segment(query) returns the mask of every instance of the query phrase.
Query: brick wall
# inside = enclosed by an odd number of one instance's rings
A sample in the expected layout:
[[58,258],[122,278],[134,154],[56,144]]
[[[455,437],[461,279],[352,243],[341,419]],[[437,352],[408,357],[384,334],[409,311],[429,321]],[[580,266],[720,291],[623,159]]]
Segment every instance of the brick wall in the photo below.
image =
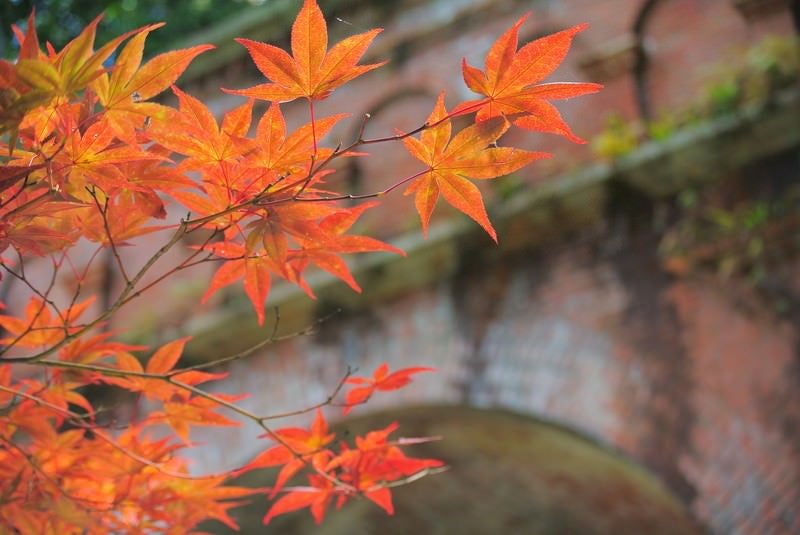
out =
[[[329,321],[318,336],[288,341],[259,358],[232,366],[231,389],[265,393],[247,403],[279,412],[318,402],[348,365],[370,370],[385,360],[393,367],[425,363],[439,368],[439,373],[417,381],[414,388],[370,402],[369,411],[401,405],[452,404],[506,408],[562,423],[636,459],[657,475],[713,533],[787,533],[800,531],[798,328],[760,296],[735,291],[715,278],[676,278],[664,270],[655,247],[660,237],[650,230],[633,230],[634,214],[610,215],[595,231],[560,237],[545,245],[496,262],[466,261],[456,275],[414,293]],[[604,92],[560,107],[579,135],[589,137],[598,132],[612,109],[628,120],[638,119],[632,60],[616,58],[623,67],[603,65],[634,39],[633,26],[643,1],[573,1],[567,2],[458,2],[484,13],[413,38],[425,1],[385,24],[388,43],[400,42],[410,57],[353,84],[321,107],[323,113],[349,106],[355,116],[372,111],[368,133],[375,135],[422,124],[438,87],[447,87],[450,104],[470,96],[461,86],[457,62],[442,59],[464,56],[479,66],[491,39],[528,8],[535,12],[525,32],[529,37],[588,20],[592,27],[576,39],[573,54],[554,79],[586,81],[588,73],[606,69]],[[688,106],[716,74],[709,63],[737,62],[742,50],[768,33],[792,33],[789,12],[776,10],[748,23],[729,1],[678,0],[657,3],[647,19],[640,43],[650,59],[644,79],[653,114]],[[380,148],[373,158],[358,162],[354,187],[361,193],[380,190],[416,169],[394,151]],[[555,161],[526,172],[522,178],[533,183],[590,159],[587,149],[543,134],[522,143],[556,153]],[[369,223],[384,236],[406,230],[415,218],[406,199],[396,196],[386,200],[392,219],[377,214]],[[252,429],[229,435],[228,442],[246,450]],[[348,139],[353,133],[343,130],[333,134]],[[208,456],[201,464],[217,466]]]
[[[395,394],[377,397],[356,414],[401,406],[447,404],[509,409],[566,425],[644,464],[684,501],[696,517],[714,533],[791,533],[800,529],[800,459],[796,448],[800,401],[797,370],[797,328],[757,298],[734,294],[716,278],[673,278],[661,269],[654,250],[655,236],[607,231],[507,257],[501,264],[464,263],[460,273],[429,288],[360,312],[346,313],[326,323],[318,335],[290,340],[259,356],[232,366],[225,389],[255,393],[245,406],[257,411],[282,412],[323,400],[348,365],[368,371],[387,360],[392,368],[420,364],[437,367],[438,373],[419,378],[411,387]],[[226,441],[200,451],[199,466],[208,467],[237,464],[230,452],[255,453],[251,429],[226,431]],[[625,241],[624,247],[610,248],[604,244]]]
[[[472,250],[464,255],[456,273],[419,290],[326,322],[317,336],[291,339],[250,360],[234,363],[222,390],[254,393],[243,405],[259,413],[295,410],[324,400],[349,364],[368,371],[385,360],[393,367],[420,364],[436,366],[440,372],[420,379],[414,387],[369,403],[370,410],[401,405],[444,404],[501,407],[562,423],[632,457],[658,475],[712,533],[800,533],[800,373],[797,317],[781,315],[762,297],[715,278],[677,278],[663,269],[657,253],[657,217],[650,212],[643,226],[629,204],[576,235],[558,232],[543,245],[499,257]],[[348,23],[368,27],[380,22],[386,28],[375,54],[387,57],[397,44],[408,58],[395,54],[389,67],[360,79],[320,106],[319,115],[347,109],[356,116],[377,110],[367,129],[371,136],[415,127],[424,122],[438,87],[446,87],[450,105],[469,96],[460,83],[459,57],[478,65],[493,38],[529,8],[535,12],[524,33],[529,37],[586,21],[592,26],[576,39],[573,54],[553,80],[589,80],[587,64],[596,69],[629,44],[641,0],[459,1],[449,14],[444,1],[408,1],[408,8],[386,22],[369,8],[341,15]],[[674,0],[659,2],[649,17],[641,44],[650,57],[646,83],[654,112],[686,106],[709,79],[708,62],[737,61],[737,52],[769,32],[792,33],[790,14],[780,9],[749,24],[727,0]],[[638,117],[630,59],[621,54],[620,68],[606,66],[603,93],[561,105],[563,115],[581,137],[596,135],[611,110],[632,121]],[[197,466],[205,472],[238,465],[256,451],[255,428],[246,427],[192,437],[209,443],[196,452]],[[418,169],[396,152],[377,150],[374,157],[359,162],[352,182],[355,192],[377,191]],[[553,163],[542,163],[519,177],[532,185],[592,159],[588,150],[551,136],[536,135],[518,141],[529,147],[556,152]],[[385,209],[366,222],[379,234],[390,235],[416,227],[408,198],[387,197]],[[250,86],[252,71],[244,57],[194,83],[194,93],[208,97],[210,88]],[[183,302],[167,291],[165,302],[176,325],[196,309],[196,294]],[[799,265],[789,265],[791,298],[800,302]],[[210,274],[197,269],[184,281],[202,287]],[[289,105],[290,122],[300,123],[306,110]],[[350,24],[331,22],[332,33],[352,32]],[[353,126],[333,132],[332,138],[351,139]],[[238,101],[225,97],[213,102],[220,111]],[[135,309],[121,321],[147,323]],[[164,327],[158,317],[149,328]]]

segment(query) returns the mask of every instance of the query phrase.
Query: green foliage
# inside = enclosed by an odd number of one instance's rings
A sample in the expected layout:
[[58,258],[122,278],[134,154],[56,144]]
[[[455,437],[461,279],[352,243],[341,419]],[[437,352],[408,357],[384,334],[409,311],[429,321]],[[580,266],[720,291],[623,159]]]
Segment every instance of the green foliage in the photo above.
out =
[[647,126],[647,131],[650,139],[657,141],[661,141],[670,138],[675,132],[684,122],[679,117],[674,114],[668,113],[662,113],[658,118],[650,122]]
[[662,112],[658,118],[644,125],[626,123],[617,112],[609,115],[605,129],[592,140],[592,149],[595,155],[603,159],[613,160],[624,156],[631,152],[644,140],[662,141],[668,139],[679,129],[701,120],[731,113],[743,106],[765,104],[779,91],[797,83],[800,73],[800,40],[795,36],[773,36],[767,37],[746,51],[743,61],[732,66],[727,62],[707,67],[714,73],[711,80],[697,96],[693,104],[678,112],[671,110]]
[[142,26],[156,20],[162,20],[168,22],[168,31],[154,32],[148,40],[148,52],[152,54],[165,50],[180,36],[201,30],[238,11],[260,2],[256,0],[188,0],[173,2],[158,0],[6,0],[0,3],[0,19],[3,23],[0,27],[0,57],[8,58],[16,56],[17,46],[9,28],[12,23],[21,24],[34,8],[37,14],[37,31],[58,49],[75,36],[102,10],[106,14],[98,30],[98,42],[106,42],[132,28]]
[[717,72],[696,106],[696,114],[714,116],[731,112],[743,105],[760,104],[766,102],[778,91],[797,81],[800,70],[800,40],[795,36],[779,36],[773,35],[765,38],[744,53],[742,62],[731,65],[724,63],[711,68]]
[[776,198],[745,199],[732,203],[715,202],[710,191],[701,194],[692,189],[686,190],[678,196],[678,204],[682,212],[677,222],[664,236],[660,248],[668,268],[681,274],[703,269],[710,269],[723,279],[740,276],[759,286],[767,283],[772,263],[784,256],[796,252],[800,246],[800,188],[792,187]]
[[591,147],[595,155],[605,159],[615,159],[623,156],[633,151],[639,143],[638,137],[635,132],[634,127],[629,123],[625,122],[623,118],[617,114],[611,114],[607,120],[606,128],[597,136],[591,141]]

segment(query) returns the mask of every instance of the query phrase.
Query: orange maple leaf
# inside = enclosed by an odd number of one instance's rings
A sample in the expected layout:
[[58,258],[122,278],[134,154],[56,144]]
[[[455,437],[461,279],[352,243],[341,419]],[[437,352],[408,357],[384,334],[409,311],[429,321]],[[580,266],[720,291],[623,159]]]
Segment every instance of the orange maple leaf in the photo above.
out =
[[275,502],[263,519],[264,525],[268,524],[276,516],[309,507],[316,524],[321,523],[332,497],[337,491],[332,482],[320,475],[310,474],[309,479],[310,486],[304,487],[295,487]]
[[[345,234],[363,212],[374,203],[367,203],[350,209],[332,206],[321,202],[298,202],[273,205],[264,209],[260,218],[249,223],[241,232],[247,232],[244,245],[232,241],[218,242],[207,247],[208,252],[228,260],[216,271],[202,300],[204,302],[219,289],[244,278],[244,289],[256,312],[259,326],[265,321],[264,306],[271,284],[271,275],[275,274],[301,287],[310,297],[315,296],[303,276],[304,271],[311,263],[341,279],[356,291],[360,291],[345,261],[338,255],[376,251],[383,251],[405,254],[400,249],[370,237]],[[295,243],[300,248],[292,248]]]
[[453,111],[453,115],[477,112],[477,122],[503,115],[514,118],[514,124],[524,129],[559,134],[576,143],[586,143],[583,139],[575,135],[564,121],[558,111],[548,100],[563,99],[598,92],[603,86],[595,83],[559,83],[539,84],[539,82],[551,74],[563,61],[576,34],[586,28],[585,23],[533,41],[517,50],[519,28],[531,14],[524,15],[493,44],[486,57],[484,71],[471,66],[463,58],[462,69],[465,82],[472,91],[487,96],[483,99],[467,101],[457,106]]
[[111,72],[102,74],[93,81],[91,87],[96,92],[99,102],[105,109],[104,118],[118,137],[132,144],[136,139],[136,133],[143,128],[149,118],[161,123],[170,117],[170,108],[161,104],[146,101],[161,93],[173,84],[197,55],[214,48],[214,45],[199,45],[184,49],[165,52],[149,60],[145,65],[141,65],[145,41],[150,32],[161,27],[164,23],[157,23],[135,31],[136,35],[122,49]]
[[[295,239],[302,245],[300,250],[292,252],[291,259],[297,272],[301,273],[310,262],[348,284],[354,291],[361,292],[361,288],[353,277],[347,263],[338,255],[379,251],[383,251],[405,255],[403,250],[381,241],[367,236],[344,234],[366,210],[377,205],[377,202],[370,202],[348,209],[341,209],[323,217],[317,224],[318,232],[307,232],[303,235],[296,235]],[[313,297],[311,289],[300,275],[297,282],[309,295]]]
[[129,186],[127,177],[117,168],[116,164],[134,162],[145,160],[164,160],[162,156],[148,152],[139,146],[125,144],[117,141],[116,135],[106,120],[102,119],[94,123],[82,133],[78,127],[75,117],[65,118],[66,125],[70,132],[64,144],[63,151],[57,153],[53,159],[54,165],[58,170],[53,177],[62,189],[77,199],[92,203],[91,197],[86,191],[96,186],[109,195]]
[[324,447],[335,439],[335,434],[329,433],[328,424],[319,408],[316,417],[309,430],[301,428],[282,428],[269,435],[261,435],[281,442],[279,444],[271,447],[260,454],[237,472],[240,473],[254,469],[283,465],[270,492],[270,497],[274,497],[294,475],[309,463],[310,459],[322,451]]
[[479,223],[496,242],[497,237],[486,212],[480,190],[466,178],[489,179],[511,173],[538,159],[549,157],[548,153],[527,151],[515,148],[491,146],[509,129],[509,122],[502,116],[478,122],[462,130],[451,139],[451,123],[444,105],[444,93],[441,93],[427,123],[434,126],[423,131],[420,138],[406,137],[402,140],[406,148],[414,157],[429,166],[428,171],[423,173],[410,184],[405,194],[415,193],[415,205],[420,216],[424,235],[426,234],[431,215],[440,193],[447,202]]
[[82,204],[75,202],[53,201],[44,188],[34,188],[28,191],[22,191],[8,202],[0,210],[0,252],[11,244],[24,253],[42,256],[50,252],[60,250],[74,243],[79,237],[79,230],[73,220],[75,210],[83,208]]
[[[238,532],[239,528],[227,510],[249,503],[243,498],[261,493],[260,489],[231,486],[227,477],[206,477],[189,479],[171,478],[173,479],[158,478],[150,474],[138,479],[142,484],[138,489],[141,493],[144,502],[157,510],[160,518],[181,518],[181,523],[176,522],[167,530],[161,531],[165,534],[191,533],[206,533],[187,528],[207,519],[215,519],[226,525],[230,530]],[[141,531],[142,522],[134,522],[118,530],[113,531],[118,533]]]
[[14,345],[21,348],[29,348],[44,347],[56,344],[79,329],[75,324],[80,316],[94,303],[94,297],[73,305],[67,309],[60,312],[53,308],[57,314],[51,312],[52,305],[43,301],[37,297],[32,297],[25,308],[25,318],[22,319],[6,315],[0,315],[0,326],[8,332],[9,336],[0,339],[0,345]]
[[385,63],[358,65],[359,60],[381,29],[376,29],[346,38],[327,51],[328,41],[327,26],[322,13],[315,0],[306,0],[292,27],[291,38],[292,55],[275,46],[242,38],[235,40],[247,48],[258,69],[272,82],[241,90],[222,89],[227,92],[270,101],[286,102],[302,97],[318,100],[324,99],[337,87]]
[[35,31],[35,17],[33,11],[28,20],[28,31],[24,35],[18,27],[13,27],[16,37],[22,44],[16,70],[17,77],[31,88],[55,95],[68,95],[82,89],[104,72],[103,63],[111,56],[122,41],[139,32],[148,31],[159,25],[153,25],[127,32],[113,39],[95,52],[93,50],[97,26],[102,18],[102,14],[96,17],[73,39],[57,54],[48,43],[48,55],[43,54],[39,48],[38,38]]
[[[230,419],[216,412],[221,406],[217,401],[200,396],[186,397],[182,399],[179,395],[172,397],[177,401],[164,401],[163,406],[163,412],[159,411],[152,412],[149,417],[151,421],[162,421],[171,427],[175,434],[179,436],[186,445],[191,445],[189,437],[190,425],[201,426],[241,426],[239,422]],[[215,397],[230,403],[244,399],[245,395],[231,395],[215,393]]]
[[227,113],[223,120],[222,129],[218,125],[216,119],[207,106],[200,100],[172,85],[172,89],[179,102],[179,110],[171,110],[169,121],[164,123],[154,125],[149,134],[153,140],[176,153],[188,157],[179,164],[180,169],[203,169],[209,166],[235,162],[237,158],[250,149],[250,145],[243,137],[249,127],[252,110],[252,101],[245,104]]
[[212,278],[207,290],[200,302],[206,302],[216,291],[237,281],[244,278],[244,289],[253,306],[257,316],[258,324],[263,325],[265,319],[264,310],[264,304],[267,298],[271,284],[271,273],[280,273],[280,267],[268,255],[258,256],[248,255],[244,246],[233,242],[222,242],[211,245],[208,249],[219,257],[228,259],[217,271]]
[[169,382],[159,379],[135,376],[141,373],[160,375],[171,374],[174,381],[192,386],[212,380],[217,380],[226,377],[227,373],[208,373],[195,370],[178,373],[174,373],[174,367],[178,363],[189,336],[166,343],[152,354],[144,368],[139,360],[124,348],[118,348],[115,357],[117,364],[116,368],[124,372],[134,372],[129,376],[118,377],[110,375],[97,377],[104,382],[122,387],[133,392],[143,392],[148,399],[157,399],[165,402],[175,399],[188,399],[189,392]]
[[259,121],[256,131],[256,150],[247,159],[247,165],[274,171],[282,175],[288,175],[294,173],[305,173],[314,161],[323,161],[330,156],[332,149],[317,148],[313,161],[312,156],[317,140],[323,137],[343,118],[349,114],[340,114],[315,120],[313,124],[309,123],[304,125],[287,135],[287,129],[285,119],[278,104],[272,103]]
[[361,377],[351,377],[346,380],[346,384],[359,385],[351,390],[346,394],[345,400],[346,406],[344,410],[345,415],[349,413],[355,405],[366,402],[372,396],[375,391],[387,391],[396,390],[405,386],[412,381],[411,375],[418,373],[438,371],[434,368],[426,367],[414,367],[404,368],[389,374],[389,368],[387,363],[382,363],[375,371],[371,378]]

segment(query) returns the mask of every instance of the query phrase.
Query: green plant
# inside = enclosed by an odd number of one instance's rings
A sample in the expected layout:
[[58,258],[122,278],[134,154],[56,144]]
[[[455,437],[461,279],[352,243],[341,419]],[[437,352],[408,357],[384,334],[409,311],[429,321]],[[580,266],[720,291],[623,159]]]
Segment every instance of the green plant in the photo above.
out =
[[639,142],[633,126],[625,121],[619,114],[611,114],[607,119],[606,128],[591,141],[591,147],[594,154],[605,159],[615,159],[630,153],[637,147]]

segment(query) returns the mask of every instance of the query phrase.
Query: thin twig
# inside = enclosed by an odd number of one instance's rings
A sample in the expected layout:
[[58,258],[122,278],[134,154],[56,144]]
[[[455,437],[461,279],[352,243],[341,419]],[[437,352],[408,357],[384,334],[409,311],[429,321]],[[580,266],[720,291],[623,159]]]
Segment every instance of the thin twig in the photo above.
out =
[[308,326],[301,330],[295,331],[281,336],[277,336],[277,330],[279,318],[278,312],[276,307],[276,320],[271,336],[244,350],[232,355],[210,361],[197,364],[177,370],[173,370],[166,375],[170,376],[174,376],[182,373],[215,367],[246,358],[265,346],[298,337],[313,334],[318,326],[328,320],[340,311],[338,310],[316,320],[314,324]]
[[[110,318],[115,312],[132,298],[141,294],[141,290],[134,293],[135,288],[138,283],[159,259],[175,245],[186,232],[186,224],[184,219],[168,242],[159,249],[140,269],[125,287],[115,302],[105,311],[79,329],[71,333],[55,344],[35,354],[22,357],[10,357],[3,359],[3,362],[26,362],[31,363],[41,360],[54,353],[73,340],[78,338],[96,326]],[[7,348],[0,353],[2,355]]]
[[100,202],[97,196],[96,190],[93,185],[91,188],[87,187],[86,189],[92,197],[98,210],[102,218],[104,227],[112,253],[116,261],[118,268],[126,283],[126,284],[130,282],[130,278],[129,278],[123,262],[120,256],[111,231],[108,218],[109,198],[106,194],[103,206],[101,207]]
[[[36,294],[41,296],[42,302],[38,309],[35,313],[28,326],[12,341],[0,350],[0,356],[4,355],[16,345],[21,340],[34,329],[34,325],[44,312],[47,307],[48,303],[52,303],[49,297],[51,292],[55,286],[58,270],[58,263],[54,262],[54,266],[52,275],[47,288],[44,292]],[[5,358],[1,361],[6,362],[14,361],[17,358]],[[22,257],[17,249],[20,260],[22,270]],[[58,308],[53,305],[55,310],[58,312]],[[58,316],[61,316],[60,311]]]
[[269,416],[261,417],[265,421],[275,419],[279,419],[296,416],[309,413],[323,407],[331,405],[333,401],[338,395],[354,371],[348,366],[347,370],[334,389],[324,401],[318,403],[302,409],[281,413],[274,414]]

